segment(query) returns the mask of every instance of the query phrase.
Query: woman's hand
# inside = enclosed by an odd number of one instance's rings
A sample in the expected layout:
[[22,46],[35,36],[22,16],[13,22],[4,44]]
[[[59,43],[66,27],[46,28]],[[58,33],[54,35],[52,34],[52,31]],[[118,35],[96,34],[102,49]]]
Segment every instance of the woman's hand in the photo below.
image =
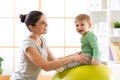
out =
[[89,58],[82,55],[81,52],[76,52],[74,55],[74,61],[78,61],[82,64],[87,62],[88,60],[89,62]]

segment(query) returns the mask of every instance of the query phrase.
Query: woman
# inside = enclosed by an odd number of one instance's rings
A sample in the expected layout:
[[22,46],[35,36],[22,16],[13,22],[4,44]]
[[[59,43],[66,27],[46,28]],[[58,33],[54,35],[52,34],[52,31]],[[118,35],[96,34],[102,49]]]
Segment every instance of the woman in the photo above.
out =
[[74,61],[78,61],[82,63],[83,62],[87,59],[86,58],[81,56],[80,54],[79,56],[79,52],[77,52],[73,54],[59,59],[55,59],[48,47],[46,43],[46,41],[42,36],[42,35],[47,33],[47,28],[48,24],[47,24],[45,15],[42,12],[38,11],[31,11],[29,14],[25,15],[21,14],[20,16],[21,22],[25,22],[26,25],[28,29],[31,33],[30,35],[25,38],[21,47],[21,49],[20,64],[18,70],[18,71],[13,74],[10,80],[37,80],[37,78],[41,70],[42,69],[46,71],[55,70],[60,67],[63,66],[68,63]]

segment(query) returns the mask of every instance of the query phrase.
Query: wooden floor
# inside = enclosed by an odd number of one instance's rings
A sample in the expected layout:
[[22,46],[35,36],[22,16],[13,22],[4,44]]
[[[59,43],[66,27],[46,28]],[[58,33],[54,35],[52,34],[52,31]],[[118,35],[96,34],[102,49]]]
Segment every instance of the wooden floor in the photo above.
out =
[[0,75],[0,80],[9,80],[10,79],[10,75]]
[[52,76],[48,75],[39,75],[38,80],[52,80]]
[[[48,75],[39,75],[38,80],[51,80],[52,78],[52,76]],[[0,75],[0,80],[9,80],[10,79],[10,75]]]

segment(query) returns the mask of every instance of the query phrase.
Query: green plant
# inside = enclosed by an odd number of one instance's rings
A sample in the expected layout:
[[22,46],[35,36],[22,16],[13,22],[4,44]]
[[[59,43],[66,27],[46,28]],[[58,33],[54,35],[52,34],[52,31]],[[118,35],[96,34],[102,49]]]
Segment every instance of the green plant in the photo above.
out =
[[0,75],[3,73],[3,69],[1,67],[3,59],[4,58],[0,57]]
[[120,22],[116,21],[114,23],[113,21],[114,28],[120,28]]

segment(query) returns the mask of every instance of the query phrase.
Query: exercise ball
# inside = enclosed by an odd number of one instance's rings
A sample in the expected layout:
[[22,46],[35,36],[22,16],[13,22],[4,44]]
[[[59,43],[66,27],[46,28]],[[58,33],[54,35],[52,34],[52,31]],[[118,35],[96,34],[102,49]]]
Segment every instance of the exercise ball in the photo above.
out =
[[72,68],[73,69],[69,69],[62,72],[59,72],[55,73],[55,76],[54,74],[52,80],[117,80],[114,74],[110,69],[110,68],[103,64],[98,64],[100,65],[84,65]]

